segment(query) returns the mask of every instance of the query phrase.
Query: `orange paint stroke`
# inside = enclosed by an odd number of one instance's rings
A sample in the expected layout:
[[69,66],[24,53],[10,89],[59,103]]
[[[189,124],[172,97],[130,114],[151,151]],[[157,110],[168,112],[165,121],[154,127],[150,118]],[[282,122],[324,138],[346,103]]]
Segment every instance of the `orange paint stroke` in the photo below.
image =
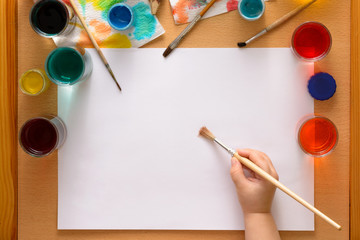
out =
[[187,10],[191,4],[191,2],[187,0],[179,0],[176,4],[173,10],[173,15],[177,15],[177,22],[180,23],[187,23],[189,18],[188,15]]
[[[82,30],[80,34],[79,39],[76,45],[81,47],[84,48],[94,48],[94,47],[86,31],[84,30]],[[98,44],[98,46],[101,42],[100,38],[99,40],[95,35],[94,37],[95,39]]]
[[98,38],[103,39],[107,38],[111,33],[111,27],[109,25],[99,21],[95,19],[90,21],[90,26],[94,28],[95,31]]
[[[108,38],[111,34],[111,27],[108,25],[97,20],[91,20],[89,24],[89,27],[92,31],[93,36],[98,44],[99,46],[102,42],[102,40]],[[80,46],[84,48],[93,48],[93,45],[85,30],[82,30],[78,41],[76,46]]]
[[[204,6],[208,4],[207,0],[179,0],[173,9],[173,14],[174,16],[177,15],[177,23],[187,23],[189,20],[188,11],[190,10],[194,10],[199,9]],[[221,0],[216,0],[219,1]]]

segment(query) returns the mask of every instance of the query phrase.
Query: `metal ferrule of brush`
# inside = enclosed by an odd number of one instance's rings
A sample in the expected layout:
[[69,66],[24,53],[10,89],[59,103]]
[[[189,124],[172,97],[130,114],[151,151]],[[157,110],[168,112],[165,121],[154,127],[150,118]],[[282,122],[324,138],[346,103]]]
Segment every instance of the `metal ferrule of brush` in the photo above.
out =
[[172,49],[176,48],[180,42],[193,27],[201,18],[200,14],[199,16],[198,14],[193,20],[180,34],[180,35],[168,46]]
[[227,147],[228,146],[226,146],[221,142],[219,140],[215,138],[214,141],[217,143],[227,151],[232,155],[230,156],[234,156],[236,152],[232,149]]
[[265,34],[267,31],[265,28],[264,30],[263,30],[248,40],[247,39],[246,44],[250,43],[251,42],[261,36]]

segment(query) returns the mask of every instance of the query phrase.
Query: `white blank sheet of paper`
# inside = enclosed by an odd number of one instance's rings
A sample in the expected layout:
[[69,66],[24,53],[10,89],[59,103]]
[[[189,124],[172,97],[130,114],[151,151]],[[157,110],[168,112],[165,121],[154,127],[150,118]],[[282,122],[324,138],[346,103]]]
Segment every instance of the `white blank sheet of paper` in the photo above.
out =
[[[307,91],[307,81],[313,73],[313,64],[298,61],[289,48],[266,49],[184,49],[178,48],[165,60],[162,55],[164,49],[102,49],[124,91],[119,91],[94,49],[88,49],[93,61],[94,69],[91,78],[75,87],[58,87],[58,114],[65,122],[68,132],[67,140],[58,153],[58,229],[162,229],[229,230],[244,229],[243,216],[229,172],[230,166],[230,155],[218,146],[198,136],[199,129],[205,125],[221,140],[230,147],[259,149],[270,156],[280,177],[280,181],[312,205],[314,197],[314,182],[313,159],[306,157],[297,144],[296,127],[299,120],[305,115],[313,113],[315,104]],[[278,189],[273,204],[273,214],[280,230],[314,230],[314,214]]]

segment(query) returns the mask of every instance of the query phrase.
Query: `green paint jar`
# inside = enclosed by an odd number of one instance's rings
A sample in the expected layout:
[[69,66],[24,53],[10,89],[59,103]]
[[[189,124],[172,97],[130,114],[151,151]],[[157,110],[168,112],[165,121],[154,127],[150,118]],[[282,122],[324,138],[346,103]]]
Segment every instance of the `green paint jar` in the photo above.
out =
[[46,73],[51,81],[60,86],[67,86],[76,84],[87,79],[91,74],[93,67],[92,61],[90,55],[85,49],[77,47],[59,47],[52,51],[48,56],[45,63],[45,69]]

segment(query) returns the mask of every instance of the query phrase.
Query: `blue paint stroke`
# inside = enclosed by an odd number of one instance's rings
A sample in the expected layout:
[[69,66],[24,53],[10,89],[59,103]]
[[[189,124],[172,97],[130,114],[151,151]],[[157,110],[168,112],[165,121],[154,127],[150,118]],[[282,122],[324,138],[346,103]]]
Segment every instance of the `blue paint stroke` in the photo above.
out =
[[81,7],[82,8],[83,16],[86,16],[85,12],[86,14],[86,0],[79,0]]
[[134,14],[134,22],[133,24],[135,29],[133,34],[136,40],[140,40],[148,38],[150,38],[154,35],[156,28],[156,26],[157,22],[155,18],[151,13],[150,6],[142,2],[137,3],[132,9]]

